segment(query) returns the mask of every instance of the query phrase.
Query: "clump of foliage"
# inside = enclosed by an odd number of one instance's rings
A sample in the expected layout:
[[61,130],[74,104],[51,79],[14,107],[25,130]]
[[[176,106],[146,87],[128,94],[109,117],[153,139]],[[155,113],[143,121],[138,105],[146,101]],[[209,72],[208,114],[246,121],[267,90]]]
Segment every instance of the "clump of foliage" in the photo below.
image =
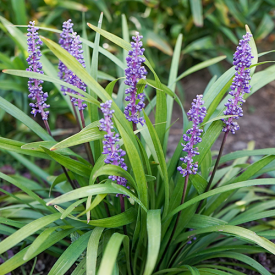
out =
[[[0,274],[5,274],[23,266],[42,252],[50,254],[58,258],[48,274],[64,274],[74,265],[73,274],[214,274],[245,274],[228,267],[226,262],[217,263],[218,257],[238,259],[245,268],[255,270],[264,275],[271,273],[248,255],[262,252],[275,254],[273,223],[266,221],[252,227],[249,222],[274,216],[274,192],[267,187],[275,184],[274,178],[259,177],[272,169],[275,161],[274,147],[256,151],[250,143],[247,149],[222,156],[222,150],[226,143],[226,136],[234,132],[239,128],[234,120],[242,116],[241,104],[263,86],[275,78],[275,67],[271,66],[260,72],[254,73],[259,57],[268,53],[258,54],[254,40],[248,26],[235,54],[233,66],[217,79],[212,79],[205,91],[194,100],[191,110],[186,113],[175,91],[176,82],[188,74],[221,61],[225,57],[217,57],[205,61],[178,76],[178,69],[183,35],[178,36],[173,55],[168,84],[164,84],[147,58],[141,41],[142,37],[137,33],[130,45],[127,24],[124,23],[124,39],[102,29],[102,13],[97,26],[87,23],[96,33],[94,43],[74,33],[70,20],[63,25],[63,32],[48,28],[44,31],[62,33],[60,44],[36,34],[44,27],[36,27],[30,22],[28,40],[30,57],[27,57],[27,38],[19,29],[4,18],[0,19],[7,32],[20,46],[30,66],[28,70],[13,68],[11,64],[3,73],[14,76],[14,86],[23,84],[22,79],[29,78],[30,97],[35,101],[30,104],[38,120],[42,117],[46,130],[6,98],[0,96],[0,108],[26,126],[25,132],[33,138],[32,142],[24,142],[15,138],[0,137],[0,148],[22,163],[32,174],[32,180],[19,174],[11,175],[0,173],[2,180],[17,187],[21,191],[9,192],[3,189],[0,223],[0,232],[6,236],[0,243],[0,253],[5,259],[10,249],[17,247],[17,253],[1,265]],[[67,103],[79,128],[78,132],[61,141],[55,140],[54,125],[56,114],[51,108]],[[181,107],[183,118],[183,137],[171,158],[167,160],[166,151],[173,107],[176,102]],[[125,83],[118,78],[98,70],[98,59],[99,53],[119,68],[125,70]],[[125,58],[121,59],[99,46],[100,35],[124,49]],[[224,130],[224,138],[217,158],[211,154],[211,147]],[[156,96],[144,104],[146,89],[155,89]],[[81,155],[69,147],[85,144],[85,154]],[[98,82],[99,78],[111,81],[105,88]],[[256,162],[247,163],[249,156],[260,156]],[[44,159],[44,170],[37,164],[36,159]],[[48,50],[39,51],[42,42],[47,46]],[[42,81],[52,83],[53,86],[42,87]],[[154,125],[149,118],[150,113],[154,113]],[[129,86],[125,103],[125,84]],[[114,93],[115,84],[119,86],[118,92]],[[90,60],[90,47],[94,51]],[[218,165],[228,163],[224,168]],[[230,87],[229,95],[224,96]]]

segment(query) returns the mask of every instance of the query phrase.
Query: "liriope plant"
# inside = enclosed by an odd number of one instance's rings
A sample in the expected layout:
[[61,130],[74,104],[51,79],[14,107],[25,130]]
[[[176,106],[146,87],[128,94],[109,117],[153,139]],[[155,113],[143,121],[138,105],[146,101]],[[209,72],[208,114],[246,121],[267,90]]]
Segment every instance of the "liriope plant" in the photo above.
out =
[[[237,49],[232,67],[217,79],[212,80],[206,89],[194,99],[191,109],[187,114],[175,92],[175,83],[191,73],[221,61],[225,57],[219,57],[204,61],[178,76],[178,62],[181,52],[182,35],[178,37],[173,57],[168,84],[157,76],[142,47],[141,34],[135,33],[132,43],[128,43],[128,29],[123,16],[124,39],[101,29],[102,14],[98,26],[88,25],[96,34],[94,43],[79,37],[73,32],[70,20],[64,23],[63,32],[48,28],[44,30],[62,33],[60,44],[46,38],[35,35],[37,45],[41,45],[40,39],[57,58],[59,64],[57,68],[50,63],[46,51],[41,54],[32,47],[32,54],[38,65],[26,71],[7,69],[3,73],[30,79],[31,97],[36,103],[31,102],[32,112],[44,120],[46,131],[30,117],[5,99],[0,97],[0,107],[25,125],[43,141],[27,143],[0,137],[0,150],[5,150],[29,169],[37,181],[30,180],[18,175],[11,176],[0,173],[2,179],[19,188],[21,192],[11,193],[1,189],[6,195],[0,199],[4,203],[1,209],[0,232],[6,236],[0,243],[0,253],[5,260],[0,269],[0,274],[6,274],[30,261],[43,252],[58,258],[47,274],[100,274],[245,274],[229,266],[240,266],[257,271],[261,274],[272,274],[261,264],[254,260],[251,254],[260,253],[275,253],[273,225],[274,207],[274,191],[268,187],[275,184],[274,177],[263,178],[259,176],[274,170],[275,148],[255,150],[253,143],[249,143],[247,150],[221,155],[227,135],[232,134],[239,128],[234,120],[243,114],[240,105],[248,97],[275,78],[275,67],[271,66],[261,72],[253,73],[260,56],[268,53],[258,54],[252,35],[247,27],[246,34]],[[51,107],[44,101],[51,98],[51,93],[45,94],[41,85],[43,81],[51,82],[79,122],[79,132],[59,142],[54,139],[45,120],[51,117]],[[183,136],[171,158],[167,159],[166,152],[174,100],[181,107],[183,119]],[[114,93],[114,88],[120,79],[99,71],[97,62],[99,52],[125,71],[126,96]],[[123,61],[98,45],[101,35],[128,52],[128,57]],[[23,33],[4,18],[0,17],[2,23],[8,33],[26,50],[27,40]],[[212,159],[211,148],[223,130],[225,137],[217,158]],[[33,161],[33,157],[50,161],[50,168],[43,170]],[[86,144],[86,156],[81,155],[69,148],[81,144]],[[92,62],[85,69],[83,57],[89,56],[89,47],[93,48]],[[146,89],[155,89],[155,96],[145,102]],[[6,259],[6,252],[15,247],[18,252],[10,259]],[[100,77],[113,80],[105,87],[96,79]],[[44,29],[30,24],[29,29],[34,32]],[[270,221],[262,221],[255,225],[248,223],[270,217]],[[220,257],[239,261],[218,262]],[[257,156],[252,163],[248,163],[249,156]],[[155,115],[153,124],[149,118],[150,113]],[[120,102],[124,97],[129,103]],[[230,95],[224,95],[230,87]],[[82,54],[81,41],[84,45]],[[228,164],[219,169],[221,164]],[[44,74],[39,71],[43,67]]]

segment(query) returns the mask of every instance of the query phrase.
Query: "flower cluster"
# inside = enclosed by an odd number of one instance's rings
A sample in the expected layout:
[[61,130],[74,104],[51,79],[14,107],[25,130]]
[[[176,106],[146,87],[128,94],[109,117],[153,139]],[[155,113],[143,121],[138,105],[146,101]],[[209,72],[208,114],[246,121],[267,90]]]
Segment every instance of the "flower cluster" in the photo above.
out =
[[[107,164],[111,164],[116,165],[121,167],[125,170],[127,170],[127,166],[124,162],[124,160],[123,156],[126,155],[126,152],[120,148],[119,144],[115,143],[119,141],[119,135],[112,132],[113,126],[112,118],[114,111],[115,110],[111,110],[111,108],[112,100],[110,100],[100,104],[101,108],[101,109],[105,117],[100,120],[100,128],[107,133],[104,137],[103,144],[103,151],[102,153],[107,155],[105,162]],[[127,180],[125,178],[118,176],[110,176],[108,177],[114,181],[117,181],[118,184],[126,187]]]
[[[71,34],[73,33],[73,23],[71,23],[71,19],[70,19],[67,21],[63,22],[63,30],[61,34],[60,35],[59,43],[62,48],[69,52],[71,47],[72,42],[72,38]],[[61,60],[60,59],[58,67],[59,71],[58,75],[60,79],[66,81],[70,78],[71,72]],[[61,86],[61,90],[65,96],[68,88]]]
[[145,63],[145,58],[141,57],[146,49],[142,48],[142,36],[137,32],[136,36],[131,37],[135,41],[131,43],[132,50],[130,50],[126,59],[127,63],[127,67],[125,70],[126,81],[124,82],[128,87],[125,92],[128,96],[124,99],[129,102],[125,109],[124,113],[128,121],[132,122],[136,124],[139,123],[144,124],[144,118],[139,117],[139,113],[145,105],[144,102],[144,92],[137,94],[137,84],[140,79],[146,79],[147,72],[143,65],[141,66],[144,61]]
[[235,117],[231,117],[227,119],[221,119],[225,124],[223,131],[226,132],[231,131],[234,135],[239,128],[238,123],[233,121],[233,118],[238,119],[243,116],[243,111],[241,106],[245,101],[243,98],[244,93],[249,93],[251,87],[249,84],[250,79],[251,79],[250,75],[250,71],[249,67],[251,66],[251,61],[253,57],[251,54],[251,48],[249,45],[250,37],[253,36],[249,33],[245,33],[247,34],[243,36],[243,40],[240,40],[239,45],[235,53],[234,52],[233,64],[236,70],[234,79],[230,88],[232,90],[228,93],[234,98],[230,98],[226,104],[225,103],[226,109],[224,112],[225,115],[236,115]]
[[[85,63],[83,55],[82,44],[77,33],[73,32],[73,23],[71,23],[71,19],[63,23],[63,29],[59,43],[62,47],[66,50],[74,57],[78,60],[81,65],[85,68]],[[60,61],[59,64],[59,75],[60,79],[68,83],[73,85],[82,90],[86,93],[86,86],[84,82],[79,78],[70,70],[66,67],[64,63]],[[88,106],[82,102],[84,100],[71,97],[71,100],[75,106],[77,106],[80,111],[85,109]],[[77,95],[81,95],[77,92],[63,86],[62,86],[61,90],[66,94],[66,92],[73,93]]]
[[206,108],[202,106],[204,103],[203,99],[202,101],[203,96],[204,95],[197,95],[196,99],[193,100],[191,109],[190,109],[188,113],[187,113],[189,121],[193,121],[193,125],[183,136],[183,140],[188,143],[184,144],[186,145],[182,144],[183,148],[183,151],[187,152],[187,156],[179,159],[188,165],[187,166],[184,170],[180,165],[177,169],[183,176],[184,177],[188,174],[196,174],[198,168],[198,164],[197,163],[193,163],[193,161],[192,157],[196,155],[199,155],[198,148],[193,146],[201,142],[201,138],[200,137],[203,130],[199,129],[198,125],[203,122],[203,120],[206,114]]
[[[27,40],[29,57],[26,59],[30,67],[25,70],[32,72],[40,73],[41,74],[45,74],[42,70],[42,65],[40,61],[41,53],[40,49],[40,45],[42,45],[42,42],[38,35],[38,28],[34,27],[35,23],[34,21],[30,21],[28,27]],[[50,105],[46,104],[47,96],[48,98],[48,93],[44,93],[41,84],[44,82],[41,80],[30,78],[28,82],[28,87],[30,94],[27,96],[33,100],[36,100],[36,103],[29,103],[32,108],[31,112],[35,117],[37,113],[40,113],[43,120],[47,120],[48,118],[49,111],[44,110],[50,107]]]

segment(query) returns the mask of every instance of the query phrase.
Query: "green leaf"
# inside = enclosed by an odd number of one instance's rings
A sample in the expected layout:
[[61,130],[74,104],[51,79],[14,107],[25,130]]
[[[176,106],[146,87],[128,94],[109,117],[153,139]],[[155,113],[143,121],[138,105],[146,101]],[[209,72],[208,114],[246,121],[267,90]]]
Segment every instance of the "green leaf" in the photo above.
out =
[[[14,256],[5,262],[1,265],[0,275],[4,275],[6,274],[27,262],[26,260],[22,260],[29,247],[26,247],[19,252]],[[56,243],[58,242],[71,233],[75,231],[75,228],[71,229],[63,230],[62,231],[56,232],[50,235],[49,236],[46,242],[43,243],[35,253],[34,257],[52,246]]]
[[98,125],[100,124],[97,122],[95,127],[87,129],[85,128],[81,131],[80,132],[69,137],[56,144],[50,148],[51,151],[58,150],[69,147],[92,141],[98,140],[104,138],[105,132],[100,130],[99,129]]
[[60,7],[67,8],[65,9],[70,9],[83,12],[85,12],[89,9],[87,7],[79,3],[72,1],[67,1],[61,0],[63,1],[58,1],[56,5]]
[[85,197],[84,199],[80,200],[77,201],[70,205],[62,214],[60,218],[60,219],[64,219],[65,218],[79,205],[87,200]]
[[37,231],[46,226],[54,222],[60,218],[61,214],[60,213],[56,213],[38,219],[28,224],[20,229],[10,236],[3,240],[0,244],[0,254],[1,254],[6,251],[13,247],[20,242]]
[[24,261],[27,261],[31,259],[36,256],[36,251],[40,249],[39,248],[48,238],[58,227],[49,227],[51,228],[46,228],[34,241],[28,248],[23,258]]
[[[233,252],[229,252],[229,251],[225,253],[221,253],[221,252],[210,255],[206,255],[206,256],[199,259],[199,261],[207,260],[208,259],[224,257],[226,258],[230,258],[241,261],[252,267],[252,268],[257,270],[262,275],[272,275],[271,273],[266,270],[263,266],[253,259],[248,256],[239,253]],[[194,258],[193,261],[194,263]],[[227,272],[226,274],[228,274]]]
[[5,98],[0,97],[0,108],[4,110],[11,115],[20,121],[24,124],[40,137],[41,139],[46,140],[53,140],[53,138],[37,123],[31,118],[27,116],[27,115],[12,104],[4,99]]
[[[99,194],[101,195],[97,195],[95,199],[94,199],[89,207],[85,210],[76,216],[79,217],[85,214],[95,208],[107,195],[108,194]],[[89,200],[89,196],[88,199],[86,200]]]
[[274,254],[275,252],[275,244],[268,240],[264,238],[259,236],[254,232],[250,230],[240,227],[229,225],[220,225],[218,226],[212,226],[205,228],[194,230],[191,233],[190,231],[182,234],[177,238],[176,243],[178,243],[186,240],[187,239],[194,237],[195,235],[207,233],[212,232],[219,232],[220,234],[229,233],[240,237],[250,241],[257,244],[262,247]]
[[98,251],[99,241],[101,236],[104,229],[103,227],[96,227],[92,232],[87,246],[86,265],[87,275],[96,275],[96,271]]
[[107,183],[103,184],[98,184],[90,186],[79,188],[70,192],[64,194],[54,199],[47,203],[47,205],[60,204],[69,201],[73,200],[94,195],[103,194],[123,194],[128,196],[138,203],[145,211],[147,211],[146,207],[144,205],[137,197],[133,195],[133,193],[126,188],[115,183]]
[[50,156],[56,161],[73,172],[79,175],[89,178],[92,167],[85,164],[81,162],[74,160],[70,158],[51,151],[45,147],[41,147],[43,146],[40,147],[44,150],[44,152]]
[[144,273],[142,274],[147,275],[153,274],[152,273],[156,264],[161,242],[161,215],[160,210],[149,210],[147,214],[147,223],[148,243],[148,247],[147,258]]
[[195,214],[191,219],[189,222],[187,227],[190,228],[194,228],[194,229],[210,227],[210,226],[223,225],[227,224],[227,222],[216,218],[203,215]]
[[16,23],[19,24],[26,24],[27,22],[26,8],[25,1],[23,0],[12,0],[11,2],[13,10],[13,11],[15,14]]
[[133,171],[137,187],[139,197],[141,201],[144,205],[147,210],[148,207],[148,197],[146,179],[143,167],[140,156],[134,145],[129,137],[127,133],[124,129],[121,124],[121,122],[116,119],[115,120],[116,124],[120,134],[122,138],[126,149],[127,155],[129,158]]
[[[220,160],[220,164],[230,161],[240,158],[249,156],[266,155],[275,155],[275,148],[268,148],[264,149],[248,150],[242,150],[227,154],[227,155],[222,156]],[[214,163],[213,164],[214,166]]]
[[[25,150],[30,150],[38,152],[43,152],[44,155],[44,151],[41,147],[41,146],[46,148],[49,149],[52,147],[53,147],[58,143],[55,141],[42,141],[38,142],[34,142],[25,144],[20,147]],[[65,148],[65,149],[58,151],[63,155],[67,155],[71,156],[80,157],[80,156],[72,151],[72,150]],[[46,156],[48,157],[47,154]]]
[[[85,99],[94,104],[97,106],[100,106],[100,103],[87,93],[80,89],[68,83],[54,77],[48,76],[43,74],[32,72],[20,70],[3,70],[4,73],[14,75],[23,77],[28,78],[33,78],[42,80],[54,83],[56,83],[71,89],[77,92],[82,95],[84,96],[82,97],[81,95],[80,97],[76,95],[71,93],[66,93],[69,95],[71,95],[77,98],[79,97],[81,99],[85,100]],[[82,67],[85,72],[86,72],[84,68]]]
[[274,28],[274,23],[272,17],[267,13],[265,13],[263,18],[261,22],[256,30],[255,35],[256,40],[261,40],[263,39],[271,33]]
[[[123,235],[118,233],[114,233],[110,239],[105,250],[98,272],[98,275],[112,275],[112,274],[115,264],[116,259],[122,242],[124,239],[124,246],[125,248],[129,247],[129,241],[128,236]],[[131,275],[131,272],[128,267],[128,274]]]
[[23,184],[17,181],[13,178],[0,172],[0,178],[1,178],[11,183],[23,191],[35,200],[39,202],[42,205],[49,210],[52,208],[47,207],[45,201],[43,200],[37,195]]
[[[67,217],[73,220],[75,220],[92,226],[99,227],[114,228],[126,225],[136,221],[137,213],[136,209],[132,207],[131,207],[124,212],[114,216],[106,218],[94,220],[92,220],[87,223],[87,220],[81,220],[76,217],[72,215],[68,215]],[[56,205],[55,204],[55,208],[62,214],[66,211],[64,209]]]
[[46,159],[50,159],[49,155],[48,157],[44,152],[38,152],[31,150],[27,150],[20,148],[26,145],[25,143],[9,139],[0,137],[0,149],[6,150],[10,152],[14,152],[16,153],[28,155],[40,158]]
[[234,117],[238,115],[224,115],[222,116],[218,116],[205,122],[200,125],[200,127],[202,127],[207,124],[210,123],[214,122],[215,121],[222,120],[220,119],[225,119],[230,117]]
[[[170,87],[172,92],[175,93],[175,89],[176,85],[175,80],[177,77],[179,64],[181,51],[182,41],[183,36],[180,34],[177,39],[177,41],[175,47],[169,74],[168,86]],[[174,97],[168,97],[167,95],[167,127],[169,127],[171,123]],[[170,127],[165,135],[164,146],[164,152],[166,153],[167,144],[168,140],[169,132]]]
[[257,185],[275,185],[275,179],[256,179],[254,180],[250,180],[242,182],[232,184],[225,186],[223,186],[207,192],[196,197],[186,202],[178,207],[168,214],[166,218],[165,217],[165,221],[172,217],[174,215],[193,204],[204,199],[212,196],[218,194],[228,191],[233,190],[244,187],[252,186]]
[[66,273],[69,269],[75,262],[87,246],[87,243],[92,232],[88,231],[71,244],[62,254],[55,263],[48,274],[49,275],[55,275],[57,274],[62,275]]
[[193,17],[194,24],[199,27],[202,27],[203,25],[203,14],[202,1],[200,0],[190,0],[190,4]]
[[[250,38],[249,45],[250,45],[253,58],[251,62],[252,66],[253,65],[258,63],[258,53],[257,49],[253,36]],[[254,74],[256,67],[253,67],[250,71],[250,75],[252,76]],[[252,34],[252,32],[251,32],[249,27],[247,26],[249,25],[245,25],[246,31],[247,32],[251,33]]]
[[125,178],[128,180],[132,187],[136,188],[136,184],[134,180],[130,174],[125,170],[119,166],[115,165],[108,164],[101,167],[96,171],[95,172],[92,177],[92,181],[90,181],[90,184],[94,184],[96,178],[102,175],[111,175],[120,176]]
[[177,77],[176,82],[180,80],[188,75],[192,74],[192,73],[202,69],[208,67],[221,61],[225,59],[227,57],[225,56],[220,56],[202,62],[190,68],[184,72],[179,76]]
[[72,275],[85,275],[86,273],[86,258],[83,258],[81,261],[74,270],[71,274]]
[[154,146],[158,159],[160,167],[161,174],[163,175],[164,191],[165,201],[163,213],[163,218],[167,215],[169,207],[169,183],[167,171],[167,168],[164,155],[160,141],[158,138],[157,134],[150,120],[144,111],[143,112],[148,129],[153,142]]

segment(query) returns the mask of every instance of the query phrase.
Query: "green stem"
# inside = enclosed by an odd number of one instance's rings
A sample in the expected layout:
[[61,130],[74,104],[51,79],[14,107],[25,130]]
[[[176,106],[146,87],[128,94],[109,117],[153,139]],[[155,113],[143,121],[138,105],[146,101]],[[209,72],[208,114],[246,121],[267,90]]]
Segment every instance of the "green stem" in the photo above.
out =
[[[124,198],[122,194],[119,194],[120,203],[121,207],[121,211],[122,213],[126,211],[125,210]],[[127,229],[125,224],[123,227],[124,234],[127,235]]]

